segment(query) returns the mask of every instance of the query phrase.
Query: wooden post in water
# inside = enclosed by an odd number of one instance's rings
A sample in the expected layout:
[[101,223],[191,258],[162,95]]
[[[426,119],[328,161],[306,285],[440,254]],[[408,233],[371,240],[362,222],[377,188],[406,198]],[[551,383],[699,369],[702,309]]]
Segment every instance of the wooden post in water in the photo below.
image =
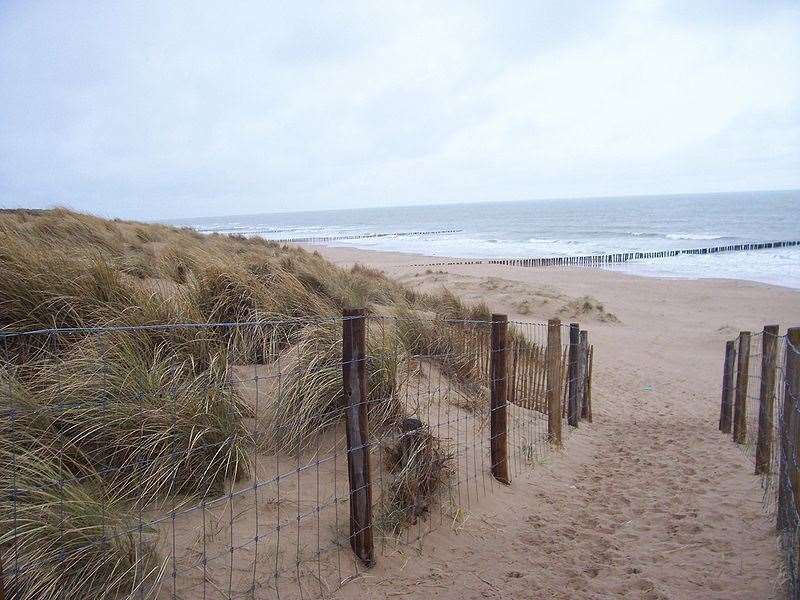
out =
[[345,309],[343,313],[343,347],[342,366],[344,395],[346,403],[346,430],[349,485],[350,527],[350,544],[357,557],[368,567],[375,564],[372,525],[372,505],[370,471],[367,408],[368,401],[366,367],[366,313],[364,309]]
[[578,427],[579,423],[579,408],[578,403],[579,399],[580,377],[579,369],[580,339],[580,327],[578,323],[571,323],[570,327],[568,369],[568,403],[567,410],[568,424],[573,427]]
[[731,433],[733,404],[734,386],[734,369],[736,353],[735,342],[731,340],[726,342],[723,373],[720,415],[719,430],[724,433]]
[[777,354],[777,345],[779,329],[778,325],[770,325],[763,328],[762,339],[761,382],[760,388],[757,445],[756,449],[755,470],[756,475],[769,473],[772,457],[773,422],[775,387],[775,370]]
[[738,444],[744,444],[746,440],[746,400],[748,384],[750,347],[751,333],[747,331],[740,332],[738,340],[739,344],[737,362],[737,368],[733,423],[733,441]]
[[490,443],[491,473],[500,483],[509,484],[507,448],[507,402],[508,398],[507,337],[507,315],[491,314],[491,355],[490,378]]
[[555,447],[560,447],[562,442],[560,401],[561,397],[561,321],[557,318],[548,320],[548,327],[546,353],[546,389],[548,424],[548,439]]

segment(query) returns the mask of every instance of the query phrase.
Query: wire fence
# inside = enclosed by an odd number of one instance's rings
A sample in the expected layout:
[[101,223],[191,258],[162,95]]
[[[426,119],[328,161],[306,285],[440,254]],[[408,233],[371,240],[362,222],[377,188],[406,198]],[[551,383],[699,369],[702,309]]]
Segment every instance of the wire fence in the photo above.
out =
[[800,328],[791,328],[782,336],[777,325],[769,325],[758,333],[741,332],[737,338],[726,343],[723,375],[719,429],[724,433],[732,433],[733,440],[754,463],[754,472],[760,479],[763,491],[763,509],[776,519],[776,530],[783,559],[783,569],[788,598],[800,599],[800,442]]
[[0,597],[19,599],[50,598],[210,599],[328,597],[379,560],[408,545],[421,545],[429,532],[446,527],[458,530],[484,497],[544,459],[582,419],[591,419],[592,346],[576,325],[507,322],[499,317],[489,321],[459,321],[374,315],[348,310],[341,318],[0,332]]

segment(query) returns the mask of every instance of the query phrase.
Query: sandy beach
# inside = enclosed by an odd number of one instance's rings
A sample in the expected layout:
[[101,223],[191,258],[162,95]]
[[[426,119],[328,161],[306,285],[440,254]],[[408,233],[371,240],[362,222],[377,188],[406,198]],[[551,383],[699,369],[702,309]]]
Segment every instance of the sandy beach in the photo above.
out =
[[378,267],[414,289],[433,290],[444,285],[468,301],[482,301],[515,321],[542,320],[556,316],[588,329],[595,348],[595,420],[572,435],[564,452],[529,472],[526,478],[488,497],[472,509],[457,535],[446,526],[426,538],[421,552],[405,547],[396,560],[386,560],[338,594],[343,598],[431,597],[436,598],[778,598],[781,594],[774,524],[761,510],[762,493],[750,460],[717,429],[723,344],[740,330],[757,330],[774,322],[784,328],[800,324],[800,291],[734,280],[691,280],[646,278],[592,269],[534,269],[484,265],[441,267],[413,267],[423,256],[320,247],[312,247],[337,264],[360,263]]

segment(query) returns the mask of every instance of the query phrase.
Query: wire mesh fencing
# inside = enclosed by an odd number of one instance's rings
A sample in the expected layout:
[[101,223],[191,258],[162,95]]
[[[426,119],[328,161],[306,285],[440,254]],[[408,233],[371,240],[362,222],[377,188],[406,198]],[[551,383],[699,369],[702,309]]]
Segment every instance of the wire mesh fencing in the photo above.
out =
[[0,553],[2,568],[0,587],[6,598],[210,599],[328,597],[394,549],[423,542],[429,532],[447,526],[457,530],[483,497],[545,458],[581,418],[591,419],[591,347],[586,333],[554,320],[547,324],[428,319],[418,315],[386,316],[347,311],[337,318],[266,320],[243,323],[187,324],[0,332]]
[[788,597],[795,599],[800,598],[800,486],[800,376],[800,328],[791,328],[782,336],[777,325],[768,325],[759,333],[741,332],[737,338],[726,343],[723,376],[719,429],[724,433],[731,433],[733,440],[754,463],[754,474],[760,478],[763,491],[763,509],[776,519],[776,529],[783,558],[783,569]]

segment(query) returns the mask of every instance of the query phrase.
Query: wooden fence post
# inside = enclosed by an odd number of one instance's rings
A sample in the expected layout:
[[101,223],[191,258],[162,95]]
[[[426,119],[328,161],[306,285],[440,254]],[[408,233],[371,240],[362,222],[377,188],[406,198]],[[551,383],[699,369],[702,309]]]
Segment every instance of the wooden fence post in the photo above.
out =
[[491,474],[500,482],[506,484],[510,483],[508,471],[507,448],[507,410],[508,378],[507,357],[508,353],[507,342],[507,315],[491,314],[491,354],[490,377],[490,440]]
[[568,360],[569,352],[569,343],[567,342],[563,349],[562,354],[560,372],[562,380],[560,387],[562,391],[562,396],[560,400],[561,404],[561,417],[562,419],[567,417],[568,404],[567,400],[568,398],[569,384],[568,386],[569,378]]
[[777,345],[779,329],[778,325],[769,325],[764,327],[762,335],[761,383],[760,387],[758,425],[755,470],[756,475],[769,473],[772,457],[773,417],[774,407],[775,375],[775,366],[777,351]]
[[778,488],[777,530],[799,525],[789,517],[796,514],[796,507],[800,506],[800,495],[796,487],[800,481],[800,454],[798,450],[800,431],[798,413],[798,399],[800,399],[800,327],[788,329],[786,337],[784,371],[784,399],[780,431],[779,475]]
[[731,433],[732,419],[734,384],[734,367],[736,354],[735,341],[727,341],[726,343],[724,360],[720,415],[719,430],[724,433]]
[[349,484],[350,528],[350,543],[354,553],[367,566],[375,565],[372,525],[372,504],[369,451],[367,410],[366,343],[366,313],[364,309],[345,309],[343,313],[343,354],[342,361],[344,394],[346,402],[346,429]]
[[573,427],[578,427],[579,423],[579,412],[578,408],[579,388],[579,359],[580,327],[578,323],[571,323],[570,327],[568,369],[568,401],[567,410],[568,424]]
[[739,333],[739,345],[737,361],[737,368],[733,423],[733,441],[738,444],[744,444],[746,440],[746,433],[747,429],[746,418],[746,400],[748,384],[750,347],[751,334],[748,330]]
[[593,364],[593,345],[590,345],[588,351],[588,369],[586,386],[585,401],[586,414],[583,416],[590,424],[593,420],[592,409],[592,386]]
[[548,328],[546,354],[546,390],[548,421],[548,439],[555,447],[560,447],[562,442],[561,427],[561,320],[556,318],[548,320]]
[[[791,398],[791,408],[788,419],[789,427],[789,472],[792,482],[791,487],[794,504],[792,515],[797,515],[800,510],[800,462],[800,403],[800,326],[787,330],[786,369],[785,396]],[[793,522],[794,528],[800,526],[799,522]],[[797,544],[796,537],[794,543]]]
[[588,341],[588,332],[584,330],[580,331],[579,344],[580,351],[579,356],[579,374],[580,382],[578,404],[579,418],[586,419],[587,413],[586,398],[588,383],[588,350],[589,346]]

